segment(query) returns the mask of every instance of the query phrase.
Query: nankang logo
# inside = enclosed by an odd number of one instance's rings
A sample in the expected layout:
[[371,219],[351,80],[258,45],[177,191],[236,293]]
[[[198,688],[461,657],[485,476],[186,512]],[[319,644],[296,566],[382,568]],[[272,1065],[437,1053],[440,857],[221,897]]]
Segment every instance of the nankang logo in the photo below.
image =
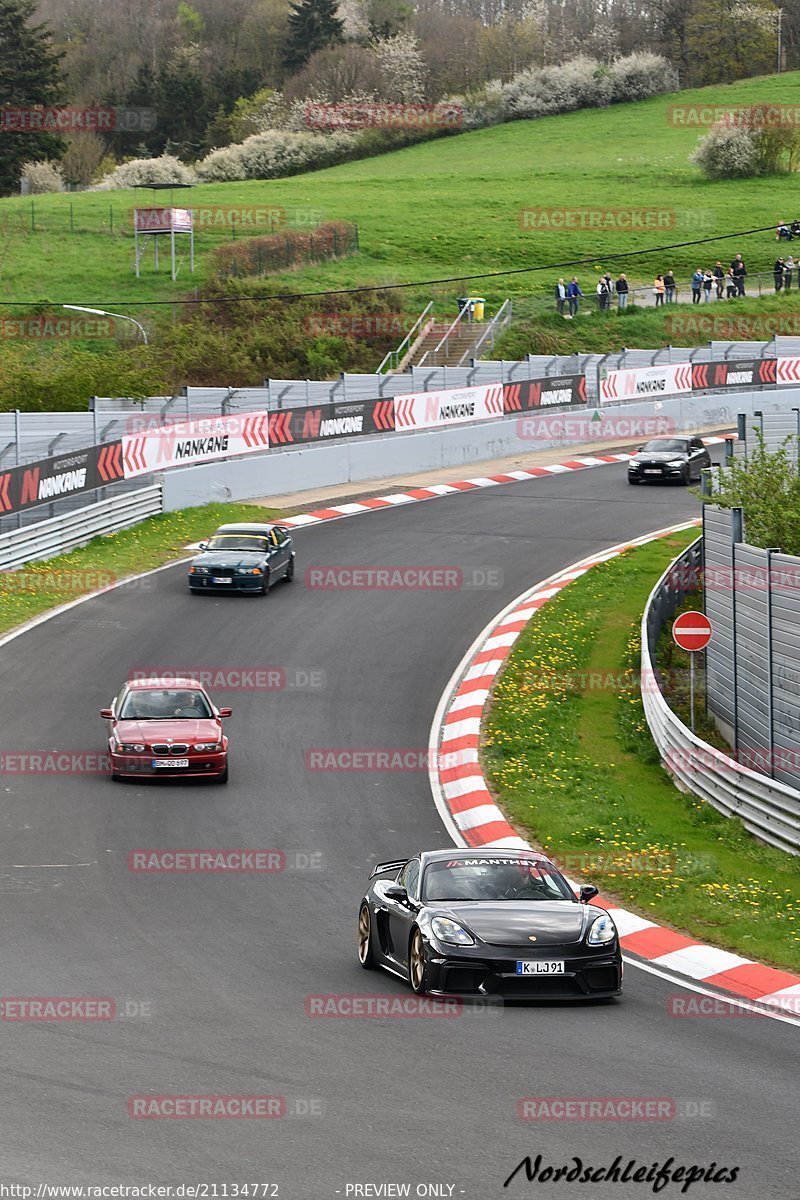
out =
[[663,377],[659,379],[647,379],[638,381],[636,385],[636,394],[650,394],[656,392],[664,392],[666,389],[666,381]]
[[438,417],[442,420],[453,420],[474,417],[475,413],[475,401],[470,402],[454,403],[441,405]]
[[86,481],[86,468],[69,471],[39,480],[38,499],[47,499],[51,497],[83,489]]
[[229,443],[228,435],[221,436],[182,440],[177,442],[174,453],[176,459],[180,459],[227,452]]
[[327,419],[322,421],[320,427],[320,437],[341,436],[349,434],[358,434],[362,432],[363,426],[363,416],[352,416]]

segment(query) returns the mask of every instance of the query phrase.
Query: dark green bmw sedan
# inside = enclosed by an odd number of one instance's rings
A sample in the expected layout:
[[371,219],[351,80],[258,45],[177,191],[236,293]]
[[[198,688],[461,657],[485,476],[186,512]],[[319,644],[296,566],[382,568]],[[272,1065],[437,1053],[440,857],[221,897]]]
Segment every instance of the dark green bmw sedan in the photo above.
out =
[[207,543],[200,543],[200,552],[189,565],[188,580],[190,592],[245,592],[265,595],[271,586],[281,579],[292,581],[295,568],[295,553],[291,536],[285,528],[274,524],[242,523],[221,525]]

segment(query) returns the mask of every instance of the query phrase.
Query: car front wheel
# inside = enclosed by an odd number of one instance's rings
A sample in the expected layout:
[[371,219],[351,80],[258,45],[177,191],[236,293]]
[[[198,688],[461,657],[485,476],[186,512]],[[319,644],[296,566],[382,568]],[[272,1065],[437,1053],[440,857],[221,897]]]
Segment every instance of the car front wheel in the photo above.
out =
[[363,903],[359,912],[358,931],[358,956],[361,967],[366,970],[372,969],[374,964],[372,946],[372,934],[371,919],[368,905]]
[[427,992],[429,985],[429,973],[423,938],[419,928],[415,928],[412,934],[409,949],[409,981],[414,994],[423,995]]
[[286,582],[290,582],[293,580],[295,572],[295,560],[293,555],[289,560],[285,575]]

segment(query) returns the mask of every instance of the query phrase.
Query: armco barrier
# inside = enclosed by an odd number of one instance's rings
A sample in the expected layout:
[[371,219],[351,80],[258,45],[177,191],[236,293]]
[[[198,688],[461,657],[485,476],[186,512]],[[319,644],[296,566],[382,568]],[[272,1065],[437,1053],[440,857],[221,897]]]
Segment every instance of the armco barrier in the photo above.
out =
[[159,483],[134,491],[130,491],[71,512],[21,529],[0,535],[0,570],[10,570],[28,562],[46,559],[87,543],[94,537],[126,528],[162,511],[162,491]]
[[641,690],[646,719],[664,765],[678,784],[729,817],[738,817],[749,832],[764,842],[793,854],[800,854],[800,792],[745,767],[700,739],[672,712],[657,685],[654,659],[657,639],[661,628],[674,613],[682,597],[682,592],[672,587],[671,580],[694,580],[699,562],[701,538],[673,562],[655,586],[647,602],[641,624]]

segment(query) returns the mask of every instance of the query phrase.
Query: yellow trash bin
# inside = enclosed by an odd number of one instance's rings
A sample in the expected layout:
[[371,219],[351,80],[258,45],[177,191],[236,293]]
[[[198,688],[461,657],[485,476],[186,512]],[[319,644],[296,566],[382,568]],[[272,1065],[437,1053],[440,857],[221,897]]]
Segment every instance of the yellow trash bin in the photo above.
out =
[[477,297],[469,297],[472,307],[473,317],[475,321],[483,321],[485,309],[485,298]]

